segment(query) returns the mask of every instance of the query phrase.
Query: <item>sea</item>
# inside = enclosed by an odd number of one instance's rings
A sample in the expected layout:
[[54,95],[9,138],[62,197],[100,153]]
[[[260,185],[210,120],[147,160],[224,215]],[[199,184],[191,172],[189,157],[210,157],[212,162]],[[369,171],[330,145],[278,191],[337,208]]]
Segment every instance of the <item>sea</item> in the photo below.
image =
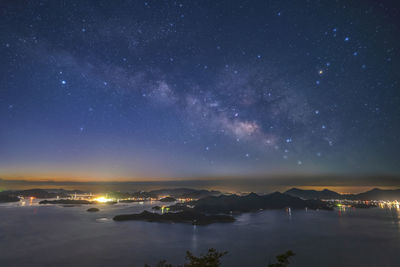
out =
[[172,264],[184,264],[187,250],[196,255],[205,254],[209,248],[228,252],[222,259],[222,266],[231,266],[236,267],[265,266],[274,262],[276,256],[290,249],[296,254],[291,260],[290,266],[400,266],[400,210],[388,207],[363,209],[343,208],[332,211],[314,210],[268,210],[237,215],[235,223],[200,226],[177,223],[162,223],[135,221],[115,222],[112,218],[119,214],[137,213],[160,204],[159,202],[147,202],[89,205],[101,209],[94,213],[86,212],[89,206],[85,205],[69,207],[58,205],[39,205],[37,201],[0,204],[0,266],[97,266],[122,266],[126,267],[150,265],[154,266],[163,259]]

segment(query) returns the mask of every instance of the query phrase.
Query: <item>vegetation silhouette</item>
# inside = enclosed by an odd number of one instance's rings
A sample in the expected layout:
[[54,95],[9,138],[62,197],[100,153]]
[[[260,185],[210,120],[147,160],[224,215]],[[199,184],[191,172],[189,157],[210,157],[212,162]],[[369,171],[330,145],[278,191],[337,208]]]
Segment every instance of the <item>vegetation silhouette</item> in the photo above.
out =
[[[165,259],[159,262],[156,266],[157,267],[217,267],[221,266],[221,262],[220,260],[223,256],[227,254],[227,252],[219,252],[215,249],[214,248],[210,248],[207,253],[206,255],[201,255],[198,257],[195,256],[189,251],[186,252],[186,256],[185,258],[187,262],[182,265],[175,265],[167,263]],[[145,267],[150,267],[150,265],[146,264],[145,263]]]
[[278,263],[273,263],[268,265],[268,267],[284,267],[288,266],[290,262],[289,263],[289,258],[295,256],[295,253],[293,251],[289,250],[283,254],[276,256],[277,262]]
[[[186,256],[185,258],[187,262],[182,265],[174,265],[169,263],[165,260],[161,260],[155,267],[221,267],[221,258],[229,252],[218,252],[215,248],[210,248],[206,255],[201,255],[198,257],[195,256],[189,251],[186,252]],[[289,258],[295,256],[295,252],[289,250],[283,254],[276,256],[277,263],[268,264],[268,267],[287,267],[289,264]],[[152,267],[145,263],[144,267]]]

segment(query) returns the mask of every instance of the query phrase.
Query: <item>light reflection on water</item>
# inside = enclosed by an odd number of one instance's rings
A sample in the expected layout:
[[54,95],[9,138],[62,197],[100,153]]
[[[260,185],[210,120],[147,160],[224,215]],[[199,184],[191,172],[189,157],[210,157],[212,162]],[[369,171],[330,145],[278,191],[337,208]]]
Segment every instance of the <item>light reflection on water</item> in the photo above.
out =
[[277,210],[248,213],[237,216],[237,221],[232,224],[216,224],[205,226],[197,226],[181,224],[167,224],[140,222],[115,222],[111,219],[117,214],[134,213],[162,204],[158,202],[141,204],[136,203],[109,205],[90,205],[100,209],[99,213],[88,213],[86,205],[70,207],[39,205],[37,200],[32,200],[32,206],[13,203],[0,205],[0,266],[133,266],[143,266],[145,262],[153,264],[160,259],[166,259],[174,264],[182,263],[186,250],[190,250],[196,254],[203,253],[210,247],[229,252],[224,259],[224,266],[265,266],[278,254],[290,248],[297,254],[291,266],[399,266],[398,250],[400,250],[399,211],[390,207],[364,209],[344,208],[333,211],[293,210]]

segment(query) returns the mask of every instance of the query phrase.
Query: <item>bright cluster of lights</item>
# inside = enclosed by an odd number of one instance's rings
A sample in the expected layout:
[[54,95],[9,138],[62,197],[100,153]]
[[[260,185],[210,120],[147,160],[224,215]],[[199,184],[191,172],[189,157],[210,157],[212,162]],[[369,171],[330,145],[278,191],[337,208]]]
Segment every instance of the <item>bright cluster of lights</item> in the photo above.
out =
[[394,201],[383,201],[379,202],[379,206],[382,208],[387,208],[385,207],[394,208],[400,211],[400,203],[396,200]]
[[113,200],[108,198],[102,197],[97,197],[99,198],[96,198],[93,200],[101,203],[104,203],[113,201]]

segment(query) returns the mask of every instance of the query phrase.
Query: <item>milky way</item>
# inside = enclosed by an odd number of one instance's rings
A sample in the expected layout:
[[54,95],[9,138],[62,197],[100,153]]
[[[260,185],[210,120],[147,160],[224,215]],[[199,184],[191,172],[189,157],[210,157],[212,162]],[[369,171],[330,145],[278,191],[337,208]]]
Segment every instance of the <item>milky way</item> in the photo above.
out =
[[400,142],[398,136],[400,125],[399,50],[400,46],[399,9],[395,1],[311,1],[295,3],[288,1],[159,1],[33,1],[13,3],[1,4],[0,54],[1,58],[0,109],[0,176],[47,176],[106,178],[189,177],[229,175],[312,174],[380,173],[397,175],[400,170]]

